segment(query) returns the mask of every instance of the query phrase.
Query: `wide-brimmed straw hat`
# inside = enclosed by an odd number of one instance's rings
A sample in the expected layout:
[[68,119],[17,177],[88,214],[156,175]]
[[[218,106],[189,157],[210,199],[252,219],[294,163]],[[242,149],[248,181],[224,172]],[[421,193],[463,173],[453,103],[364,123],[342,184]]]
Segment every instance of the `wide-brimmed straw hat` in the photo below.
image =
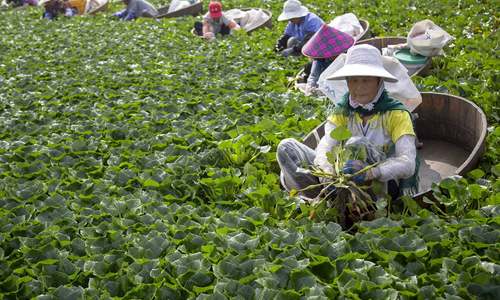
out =
[[302,50],[303,55],[307,56],[307,57],[320,59],[325,58],[331,58],[340,54],[350,48],[354,43],[354,39],[349,34],[345,33],[327,25],[328,24],[323,24],[321,28],[315,33],[303,47]]
[[279,15],[278,20],[279,21],[284,21],[289,20],[294,18],[298,18],[306,16],[309,12],[308,8],[302,5],[300,1],[296,0],[287,0],[284,4],[283,8],[283,12]]
[[398,80],[384,68],[383,65],[382,55],[378,49],[370,45],[363,44],[361,45],[356,45],[348,49],[344,66],[327,78],[329,80],[337,80],[346,79],[347,77],[360,76],[380,77],[389,82],[395,82]]

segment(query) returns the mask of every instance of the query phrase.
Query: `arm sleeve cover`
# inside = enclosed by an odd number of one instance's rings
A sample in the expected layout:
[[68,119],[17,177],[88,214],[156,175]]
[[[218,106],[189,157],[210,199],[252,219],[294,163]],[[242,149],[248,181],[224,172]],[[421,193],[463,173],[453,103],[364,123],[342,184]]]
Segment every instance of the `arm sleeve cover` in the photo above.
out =
[[377,179],[384,182],[391,180],[396,180],[411,177],[414,173],[416,165],[415,161],[416,157],[415,136],[411,135],[402,135],[397,141],[395,145],[395,156],[389,158],[373,169],[373,176]]

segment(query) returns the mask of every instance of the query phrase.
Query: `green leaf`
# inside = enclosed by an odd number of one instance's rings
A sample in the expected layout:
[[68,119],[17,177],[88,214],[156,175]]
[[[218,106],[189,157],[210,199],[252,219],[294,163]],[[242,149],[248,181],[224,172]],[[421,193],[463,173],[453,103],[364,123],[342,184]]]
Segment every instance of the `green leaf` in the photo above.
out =
[[349,139],[352,135],[352,134],[347,127],[343,126],[339,126],[332,130],[330,134],[331,137],[339,142],[341,142]]
[[497,164],[491,167],[491,171],[495,176],[500,177],[500,163],[498,164]]
[[144,181],[143,184],[144,187],[152,187],[156,188],[160,187],[160,184],[156,181],[152,179],[148,179]]
[[300,290],[304,288],[309,288],[313,287],[316,283],[314,276],[307,271],[305,270],[302,270],[298,271],[293,271],[290,276],[290,279],[291,287],[296,290]]
[[480,169],[476,169],[472,171],[467,174],[473,178],[473,179],[477,179],[481,178],[485,176],[485,172]]
[[61,286],[56,289],[54,293],[57,297],[57,299],[67,300],[78,299],[83,299],[83,288],[81,287],[69,287]]

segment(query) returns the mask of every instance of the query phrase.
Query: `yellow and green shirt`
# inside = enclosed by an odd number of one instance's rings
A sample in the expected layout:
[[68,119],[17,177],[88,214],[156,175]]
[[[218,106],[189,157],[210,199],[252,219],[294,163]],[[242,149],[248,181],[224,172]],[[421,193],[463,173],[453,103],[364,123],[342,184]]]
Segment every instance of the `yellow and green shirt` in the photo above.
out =
[[392,145],[394,145],[399,138],[404,135],[415,135],[410,115],[407,111],[399,110],[391,110],[375,114],[363,124],[363,120],[360,114],[356,112],[354,112],[348,115],[340,114],[331,115],[328,119],[331,122],[337,127],[344,126],[349,129],[353,136],[364,136],[377,146],[381,147],[384,152],[387,153]]

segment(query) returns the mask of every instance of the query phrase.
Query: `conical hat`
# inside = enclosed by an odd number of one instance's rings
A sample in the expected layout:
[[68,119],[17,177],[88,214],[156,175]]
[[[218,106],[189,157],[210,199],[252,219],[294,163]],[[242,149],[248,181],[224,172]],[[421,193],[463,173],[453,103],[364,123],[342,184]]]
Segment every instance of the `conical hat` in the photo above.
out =
[[302,50],[303,55],[313,58],[330,58],[338,55],[342,53],[351,47],[354,43],[354,39],[349,34],[345,33],[327,25],[328,24],[323,24],[321,28],[317,31],[303,47]]

